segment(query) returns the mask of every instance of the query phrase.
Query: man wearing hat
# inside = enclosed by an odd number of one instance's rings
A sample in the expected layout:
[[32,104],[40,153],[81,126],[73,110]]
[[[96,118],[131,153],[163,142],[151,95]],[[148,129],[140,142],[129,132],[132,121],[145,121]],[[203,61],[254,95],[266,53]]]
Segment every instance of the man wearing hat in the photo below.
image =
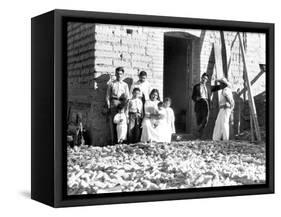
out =
[[192,98],[195,104],[194,106],[194,110],[196,115],[196,119],[198,128],[197,127],[198,133],[198,137],[201,138],[203,134],[203,131],[206,126],[208,122],[209,115],[210,109],[210,105],[212,92],[214,92],[222,89],[226,87],[226,84],[220,80],[216,80],[221,84],[217,85],[213,85],[211,86],[207,85],[207,83],[209,79],[209,77],[207,73],[203,73],[201,77],[201,81],[193,87]]
[[229,140],[229,121],[231,113],[234,107],[234,101],[230,83],[229,83],[225,77],[221,81],[226,84],[226,87],[221,91],[221,95],[219,99],[219,107],[220,109],[216,120],[214,129],[213,134],[213,140],[217,140],[215,141],[221,140],[225,141]]

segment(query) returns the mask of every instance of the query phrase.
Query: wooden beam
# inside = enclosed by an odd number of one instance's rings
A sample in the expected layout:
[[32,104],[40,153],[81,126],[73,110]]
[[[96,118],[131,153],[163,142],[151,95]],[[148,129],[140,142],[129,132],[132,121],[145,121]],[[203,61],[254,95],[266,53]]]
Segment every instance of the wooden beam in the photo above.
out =
[[[216,79],[220,79],[224,77],[223,66],[222,58],[221,47],[219,43],[215,43],[213,44],[214,46],[214,50],[215,62],[216,78]],[[218,101],[217,105],[219,108],[219,103],[221,96],[221,90],[220,90],[216,93],[218,97]]]
[[[264,72],[265,71],[260,71],[256,77],[251,81],[251,85],[253,85],[261,76]],[[238,94],[239,97],[245,92],[248,90],[245,88],[243,88]]]
[[230,54],[228,59],[227,68],[227,74],[229,74],[230,67],[232,59],[232,50],[238,36],[238,33],[237,33],[234,38],[231,44],[230,49]]
[[253,123],[253,119],[251,115],[250,116],[250,128],[251,142],[254,142],[255,141],[254,128]]
[[225,41],[224,35],[223,31],[220,31],[221,47],[222,64],[222,65],[224,77],[228,78],[227,62],[227,55]]
[[[241,129],[241,101],[239,97],[238,100],[238,104],[237,102],[235,106],[237,107],[238,114],[237,129],[237,134],[240,135]],[[240,90],[238,87],[237,92],[240,92]]]
[[245,74],[244,79],[246,80],[246,84],[248,91],[248,99],[250,110],[251,117],[253,118],[253,123],[256,135],[257,140],[260,141],[261,141],[261,138],[259,126],[257,116],[256,109],[252,93],[251,86],[248,75],[247,61],[244,48],[240,34],[241,33],[238,33],[239,43],[240,41],[240,46],[242,57],[243,62],[244,66]]
[[216,70],[217,79],[220,78],[224,77],[223,65],[222,58],[221,48],[220,44],[216,43],[212,44],[214,45],[215,66]]

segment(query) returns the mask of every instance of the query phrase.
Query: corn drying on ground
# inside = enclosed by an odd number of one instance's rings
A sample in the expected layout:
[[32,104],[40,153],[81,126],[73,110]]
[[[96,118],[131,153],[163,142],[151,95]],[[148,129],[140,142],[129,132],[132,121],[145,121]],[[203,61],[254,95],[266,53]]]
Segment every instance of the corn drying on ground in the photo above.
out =
[[265,183],[265,144],[252,144],[248,142],[236,141],[223,142],[205,141],[186,141],[182,142],[173,142],[170,144],[156,143],[158,144],[123,144],[119,145],[102,147],[82,146],[76,151],[68,147],[67,172],[68,195],[90,194],[134,191],[139,191],[173,189],[202,187],[223,186],[228,186],[248,184],[258,184]]

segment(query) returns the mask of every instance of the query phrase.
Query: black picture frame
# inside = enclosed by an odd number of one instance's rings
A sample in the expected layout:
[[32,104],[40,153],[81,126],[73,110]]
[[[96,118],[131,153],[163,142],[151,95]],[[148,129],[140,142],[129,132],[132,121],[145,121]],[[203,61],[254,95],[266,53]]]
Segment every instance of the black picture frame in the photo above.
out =
[[[62,207],[105,204],[184,199],[261,194],[274,193],[274,23],[262,23],[218,20],[155,16],[95,12],[63,10],[54,10],[42,15],[32,18],[31,27],[31,57],[32,101],[31,110],[32,116],[31,173],[31,198],[54,207]],[[73,196],[66,196],[66,172],[65,129],[64,125],[66,114],[66,34],[66,21],[98,22],[102,23],[139,25],[161,27],[169,27],[216,30],[222,30],[266,33],[266,60],[267,64],[266,85],[267,115],[266,144],[266,183],[258,185],[247,185],[231,187],[218,187],[194,189],[136,192]]]

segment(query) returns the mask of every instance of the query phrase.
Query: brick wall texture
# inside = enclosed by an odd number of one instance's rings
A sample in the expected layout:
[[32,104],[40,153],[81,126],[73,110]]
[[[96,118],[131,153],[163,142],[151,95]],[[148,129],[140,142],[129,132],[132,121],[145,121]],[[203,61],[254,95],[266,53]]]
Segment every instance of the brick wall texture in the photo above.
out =
[[[130,86],[132,82],[137,80],[137,75],[141,70],[145,70],[148,74],[148,79],[152,87],[159,89],[161,97],[163,93],[164,43],[164,35],[173,35],[176,37],[184,37],[192,41],[192,73],[191,77],[193,85],[199,82],[201,73],[207,72],[212,74],[212,80],[218,77],[214,65],[215,61],[213,47],[214,42],[221,46],[220,32],[216,31],[162,28],[117,25],[79,23],[68,23],[68,60],[68,65],[67,69],[68,77],[68,104],[71,108],[72,117],[79,114],[90,133],[93,145],[107,145],[109,136],[109,127],[107,118],[104,113],[105,97],[107,83],[114,79],[114,69],[119,66],[124,66],[125,70],[125,80]],[[265,63],[265,38],[264,34],[248,33],[243,38],[246,45],[246,53],[248,61],[249,77],[251,81],[260,71],[259,64]],[[233,91],[237,91],[238,88],[242,90],[244,85],[243,74],[243,65],[238,40],[233,45],[231,60],[232,60],[230,70],[228,76],[229,80],[233,85]],[[253,94],[257,95],[265,91],[265,74],[253,85]],[[236,33],[234,32],[224,32],[227,56],[230,55],[230,47]],[[94,90],[94,71],[96,71],[98,88]],[[195,120],[193,119],[192,124],[195,128]]]

